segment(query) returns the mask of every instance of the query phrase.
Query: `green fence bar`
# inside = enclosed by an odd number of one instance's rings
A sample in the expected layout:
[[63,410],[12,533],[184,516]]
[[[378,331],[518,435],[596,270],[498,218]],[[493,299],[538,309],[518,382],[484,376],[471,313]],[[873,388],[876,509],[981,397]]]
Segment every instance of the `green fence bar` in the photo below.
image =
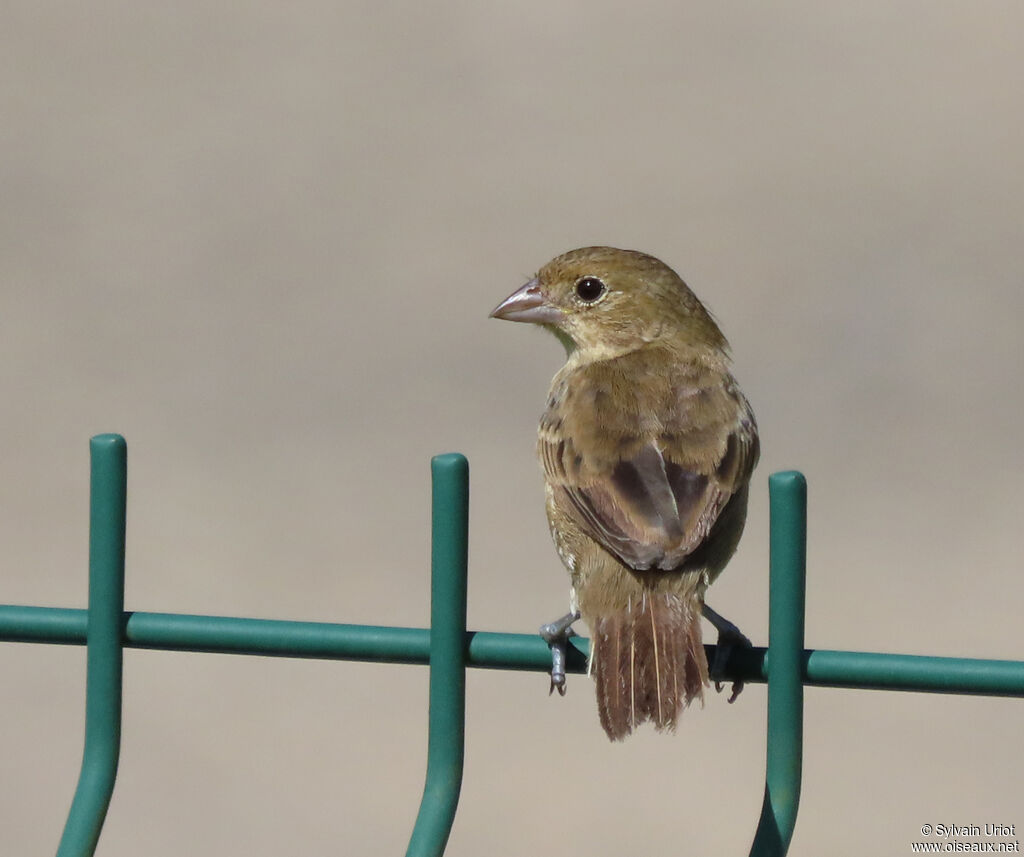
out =
[[[438,857],[444,852],[457,808],[464,760],[465,667],[549,672],[550,649],[538,635],[466,631],[468,511],[468,462],[458,453],[433,458],[431,628],[410,628],[123,611],[126,461],[125,440],[118,435],[100,435],[91,440],[89,610],[0,604],[0,641],[87,645],[86,736],[81,773],[57,857],[90,857],[94,852],[114,786],[119,752],[123,647],[164,650],[399,663],[430,664],[427,772],[423,796],[408,848],[408,857]],[[806,544],[806,483],[801,473],[789,472],[770,476],[770,531],[769,648],[734,649],[725,670],[727,678],[769,683],[765,798],[750,854],[756,857],[784,857],[794,830],[800,793],[804,685],[849,688],[1024,697],[1024,661],[970,659],[803,648]],[[590,641],[576,637],[568,646],[567,671],[585,673]],[[714,658],[714,646],[707,646],[709,662]]]
[[90,440],[91,459],[86,711],[85,745],[80,776],[58,851],[58,857],[91,857],[95,849],[113,790],[117,770],[120,745],[123,651],[120,643],[123,611],[126,502],[126,444],[122,437],[115,435],[99,435]]
[[769,477],[770,514],[769,646],[766,659],[768,688],[766,782],[762,811],[750,853],[751,857],[785,857],[795,826],[801,786],[803,724],[803,676],[806,545],[806,480],[797,472],[782,472]]
[[812,650],[805,653],[805,684],[817,686],[999,696],[1024,696],[1024,662],[1015,661],[823,650]]
[[[413,664],[429,664],[430,629],[144,612],[126,612],[123,617],[125,648]],[[1024,661],[973,659],[904,654],[804,649],[801,667],[805,686],[1018,697],[1024,696]],[[0,605],[0,642],[86,645],[87,613],[85,609]],[[474,631],[465,634],[466,667],[543,672],[550,671],[550,649],[537,635]],[[764,684],[768,673],[765,647],[754,647],[749,650],[734,650],[727,665],[726,678]],[[589,640],[574,636],[568,651],[567,672],[585,674]],[[714,660],[714,646],[705,646],[710,660]]]
[[428,753],[426,780],[421,803],[407,851],[407,857],[440,857],[444,852],[456,812],[463,774],[465,709],[465,646],[467,614],[468,494],[468,461],[460,454],[446,454],[432,458],[432,554]]

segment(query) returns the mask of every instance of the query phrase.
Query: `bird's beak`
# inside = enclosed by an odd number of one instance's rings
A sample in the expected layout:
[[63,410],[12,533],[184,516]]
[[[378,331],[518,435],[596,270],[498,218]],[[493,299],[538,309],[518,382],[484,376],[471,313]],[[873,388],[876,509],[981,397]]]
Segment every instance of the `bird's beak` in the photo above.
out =
[[534,278],[514,292],[497,306],[491,313],[489,317],[511,321],[558,325],[562,321],[563,313],[556,307],[547,302],[541,292],[538,278]]

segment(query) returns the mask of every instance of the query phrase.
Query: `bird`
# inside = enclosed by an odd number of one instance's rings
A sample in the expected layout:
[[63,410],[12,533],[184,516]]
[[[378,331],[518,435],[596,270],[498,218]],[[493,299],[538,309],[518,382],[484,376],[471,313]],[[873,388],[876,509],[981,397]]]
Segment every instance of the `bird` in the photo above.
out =
[[[579,617],[592,633],[587,671],[594,678],[600,723],[611,741],[622,740],[648,720],[659,731],[674,731],[682,711],[694,700],[703,701],[710,671],[702,642],[702,615],[719,629],[718,655],[727,657],[729,647],[751,644],[734,625],[705,604],[705,593],[736,551],[745,523],[750,479],[760,453],[755,414],[731,372],[730,348],[715,319],[672,267],[643,252],[591,245],[558,255],[493,310],[492,318],[537,324],[554,334],[566,348],[566,363],[553,378],[538,430],[537,450],[543,473],[548,524],[557,552],[570,577],[569,613],[540,630],[552,647],[551,689],[565,693],[565,643]],[[710,669],[717,686],[724,665],[717,656]],[[743,686],[735,682],[731,702]]]

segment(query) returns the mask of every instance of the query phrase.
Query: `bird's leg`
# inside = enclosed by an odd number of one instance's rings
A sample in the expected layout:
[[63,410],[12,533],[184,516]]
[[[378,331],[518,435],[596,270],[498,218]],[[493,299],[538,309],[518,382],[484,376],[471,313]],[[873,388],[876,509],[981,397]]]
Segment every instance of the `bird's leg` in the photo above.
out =
[[564,696],[566,692],[566,677],[565,673],[566,651],[568,639],[576,634],[571,627],[572,623],[581,617],[577,611],[568,613],[553,622],[541,626],[539,630],[540,635],[550,647],[552,659],[551,680],[549,695],[557,689],[560,696]]
[[[709,671],[717,691],[721,693],[725,668],[732,650],[736,647],[750,648],[753,644],[739,629],[736,625],[723,617],[704,603],[702,607],[702,614],[719,632],[714,660]],[[733,682],[728,702],[733,703],[742,691],[745,682],[739,679]]]

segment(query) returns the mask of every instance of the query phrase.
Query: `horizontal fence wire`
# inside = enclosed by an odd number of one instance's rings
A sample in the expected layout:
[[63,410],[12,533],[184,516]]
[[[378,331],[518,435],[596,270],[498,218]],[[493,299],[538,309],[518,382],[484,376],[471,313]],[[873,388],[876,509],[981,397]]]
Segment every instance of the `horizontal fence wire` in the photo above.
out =
[[[125,646],[138,649],[274,656],[424,665],[429,664],[430,630],[423,628],[383,627],[138,612],[124,614]],[[804,685],[1003,696],[1024,696],[1024,662],[981,660],[823,650],[803,650],[801,673]],[[86,610],[0,605],[0,638],[4,641],[85,645]],[[468,632],[463,637],[465,663],[467,667],[547,672],[550,668],[550,651],[536,635]],[[734,652],[727,669],[728,678],[754,682],[766,682],[765,648]],[[567,670],[583,674],[590,641],[574,637]],[[709,662],[714,662],[714,646],[707,646]],[[785,854],[779,849],[753,853]]]
[[[122,615],[122,631],[125,648],[426,665],[430,659],[430,628],[394,627],[131,611]],[[1024,662],[804,648],[800,663],[802,683],[806,686],[1017,697],[1024,696]],[[88,612],[83,609],[0,605],[0,641],[85,646]],[[465,665],[472,668],[548,672],[552,666],[548,645],[536,634],[467,631],[464,635]],[[767,682],[766,646],[731,650],[726,679],[757,683]],[[568,653],[567,672],[585,674],[589,645],[588,638],[572,637]],[[716,647],[704,646],[712,662]]]
[[[82,769],[57,857],[89,857],[94,853],[116,777],[120,731],[123,648],[430,665],[428,763],[423,796],[406,857],[437,857],[443,853],[454,819],[462,779],[465,717],[465,668],[550,671],[550,647],[537,635],[466,630],[468,464],[462,455],[450,454],[433,458],[431,629],[129,611],[123,611],[125,519],[126,449],[123,437],[103,434],[91,440],[89,610],[0,604],[0,641],[87,646],[86,737]],[[725,679],[768,683],[768,720],[765,797],[750,853],[755,857],[785,857],[793,832],[799,800],[802,759],[803,687],[810,686],[1024,697],[1024,662],[808,649],[803,640],[806,549],[806,483],[799,472],[773,474],[769,480],[771,525],[768,647],[732,648],[724,670]],[[568,672],[585,673],[590,641],[575,636],[570,642],[566,666]],[[715,646],[706,646],[709,662],[714,662]]]

